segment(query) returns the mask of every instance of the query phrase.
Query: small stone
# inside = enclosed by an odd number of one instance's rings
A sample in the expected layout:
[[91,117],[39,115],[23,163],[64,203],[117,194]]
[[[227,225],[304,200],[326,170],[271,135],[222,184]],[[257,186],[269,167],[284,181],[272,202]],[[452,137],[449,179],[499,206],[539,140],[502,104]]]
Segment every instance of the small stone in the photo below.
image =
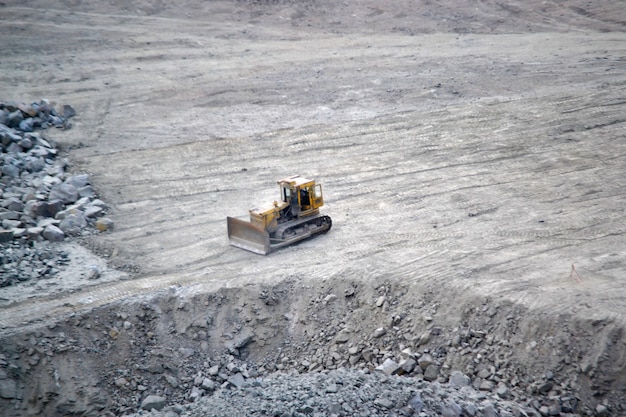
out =
[[51,217],[55,217],[57,213],[63,210],[64,205],[63,201],[59,200],[49,200],[46,206],[47,216]]
[[204,389],[208,391],[212,391],[215,389],[216,385],[214,381],[211,379],[209,378],[205,378],[202,380],[201,387]]
[[543,393],[547,393],[552,390],[552,389],[554,386],[554,382],[550,381],[545,381],[547,382],[542,383],[537,389],[538,392]]
[[128,383],[128,382],[125,378],[121,377],[119,378],[117,378],[114,382],[116,386],[120,388],[127,385]]
[[194,386],[191,391],[189,395],[189,399],[193,402],[197,401],[198,400],[203,396],[204,392],[204,391]]
[[20,140],[19,145],[25,150],[31,149],[33,146],[32,140],[30,138],[26,137],[25,137]]
[[429,365],[424,371],[424,379],[428,381],[434,381],[438,378],[439,372],[439,366],[433,363],[433,364]]
[[604,405],[602,404],[598,404],[596,407],[595,411],[596,413],[596,417],[607,417],[610,415],[609,412],[608,408]]
[[18,212],[22,212],[24,208],[24,203],[20,200],[18,198],[12,197],[8,199],[8,201],[3,204],[8,211]]
[[419,393],[417,393],[410,399],[408,404],[410,408],[414,410],[414,413],[419,413],[423,410],[424,404]]
[[242,374],[242,373],[239,372],[229,377],[227,381],[232,385],[238,388],[242,388],[240,387],[244,385],[245,380]]
[[64,232],[60,229],[57,227],[53,225],[48,225],[44,230],[42,235],[46,240],[54,242],[58,242],[63,240],[65,236]]
[[418,359],[418,363],[422,370],[426,370],[434,361],[434,360],[430,354],[424,354]]
[[84,215],[81,213],[77,214],[71,214],[67,216],[63,219],[59,225],[59,228],[67,235],[79,235],[83,229],[87,227],[87,222]]
[[0,243],[4,243],[9,242],[13,239],[14,235],[12,230],[0,230]]
[[179,350],[179,351],[184,358],[188,358],[192,357],[195,353],[195,350],[191,348],[187,348],[181,347]]
[[460,405],[455,402],[451,400],[447,400],[440,406],[440,412],[443,417],[461,417],[463,413],[463,409]]
[[479,371],[478,370],[477,376],[482,379],[487,379],[491,377],[492,375],[491,371],[488,368],[484,368]]
[[219,373],[219,366],[217,365],[215,365],[210,368],[209,367],[208,374],[211,376],[217,376]]
[[35,126],[34,119],[30,118],[29,118],[22,120],[19,124],[19,129],[24,132],[33,132]]
[[562,411],[565,413],[573,413],[577,410],[578,402],[577,398],[573,397],[562,397],[561,399],[561,403]]
[[77,189],[73,185],[66,183],[61,183],[53,186],[49,194],[49,201],[56,200],[60,200],[66,204],[70,204],[76,202],[79,198],[79,194]]
[[331,415],[341,415],[342,411],[342,405],[336,402],[333,402],[329,405],[328,410]]
[[382,408],[389,409],[391,409],[393,407],[394,403],[390,400],[387,398],[382,398],[380,397],[374,400],[374,404]]
[[20,124],[24,119],[23,113],[19,110],[14,111],[8,115],[8,126],[14,128],[19,127]]
[[348,349],[348,353],[351,355],[355,355],[361,352],[361,348],[360,348],[356,346],[353,346]]
[[19,220],[21,216],[20,213],[19,213],[12,211],[7,211],[9,212],[4,212],[0,213],[0,220],[6,220],[4,219],[15,220]]
[[479,386],[479,390],[484,391],[492,391],[495,385],[492,381],[488,380],[482,380],[482,381]]
[[8,229],[13,229],[18,227],[21,225],[21,221],[17,220],[13,220],[5,219],[1,222],[3,228]]
[[343,329],[343,330],[339,332],[335,339],[335,343],[338,344],[342,344],[348,342],[350,339],[350,333],[347,329]]
[[178,379],[175,377],[171,375],[167,374],[165,374],[164,377],[166,380],[173,388],[177,388],[179,384]]
[[163,397],[155,395],[150,395],[144,399],[141,404],[142,409],[149,411],[155,409],[159,411],[163,409],[166,403],[166,399]]
[[337,299],[337,296],[334,294],[330,294],[326,296],[323,301],[324,304],[328,304],[328,303],[333,301]]
[[382,364],[377,367],[376,366],[376,370],[382,372],[387,375],[391,375],[396,372],[399,368],[399,364],[397,363],[393,360],[389,358],[387,358]]
[[410,348],[406,348],[401,351],[401,356],[403,359],[414,358],[415,358],[415,355]]
[[90,184],[90,181],[89,174],[78,174],[72,176],[65,181],[78,189],[86,186]]
[[94,265],[90,267],[87,274],[87,279],[91,280],[98,279],[100,276],[100,272],[98,267]]
[[110,230],[112,230],[114,225],[112,220],[108,218],[104,217],[102,217],[96,221],[95,225],[98,230],[102,232]]
[[338,391],[338,387],[336,383],[331,383],[326,386],[325,391],[327,393],[337,393]]
[[70,118],[76,115],[76,110],[70,105],[66,104],[64,105],[63,106],[63,111],[62,113],[64,118]]
[[548,415],[551,416],[560,416],[561,414],[561,408],[560,404],[555,403],[548,406]]
[[429,341],[431,335],[429,331],[425,331],[422,335],[421,334],[417,342],[418,347],[419,346],[424,345]]
[[60,221],[50,218],[43,218],[37,222],[37,227],[40,227],[45,229],[47,226],[52,225],[58,226],[60,222]]
[[377,307],[382,307],[385,301],[386,301],[386,297],[385,296],[381,296],[377,299],[376,304]]
[[79,196],[83,198],[94,198],[95,196],[95,192],[92,186],[88,185],[80,188],[78,188]]
[[489,403],[482,409],[482,416],[487,417],[499,417],[500,415],[499,413],[496,409],[493,404]]
[[415,368],[417,364],[416,360],[412,358],[402,360],[399,364],[399,366],[402,371],[402,373],[408,373],[412,372]]
[[92,218],[100,216],[103,211],[102,207],[95,206],[91,206],[86,208],[84,213],[85,217],[90,218]]
[[449,382],[449,384],[451,387],[459,389],[465,386],[470,386],[471,382],[470,378],[460,371],[452,371],[450,375]]
[[44,229],[43,227],[36,226],[34,227],[30,227],[26,229],[26,235],[29,239],[33,240],[37,240],[42,233],[43,233]]
[[17,107],[18,107],[19,111],[20,109],[24,115],[32,117],[35,117],[38,113],[36,109],[33,105],[29,105],[24,103],[19,103]]
[[379,338],[386,334],[386,330],[384,327],[380,327],[375,330],[373,336],[375,338]]
[[3,175],[14,178],[18,177],[20,175],[20,171],[18,167],[13,165],[9,165],[5,164],[4,166],[3,164],[1,171]]
[[12,399],[17,398],[17,382],[12,379],[0,379],[0,398],[7,399]]

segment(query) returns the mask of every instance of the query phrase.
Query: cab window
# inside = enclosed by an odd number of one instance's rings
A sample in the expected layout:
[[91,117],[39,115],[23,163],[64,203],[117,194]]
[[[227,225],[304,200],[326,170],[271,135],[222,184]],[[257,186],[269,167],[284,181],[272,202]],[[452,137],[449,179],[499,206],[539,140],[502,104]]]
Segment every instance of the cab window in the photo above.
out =
[[284,187],[283,190],[283,201],[285,202],[289,202],[291,198],[291,190],[288,188]]

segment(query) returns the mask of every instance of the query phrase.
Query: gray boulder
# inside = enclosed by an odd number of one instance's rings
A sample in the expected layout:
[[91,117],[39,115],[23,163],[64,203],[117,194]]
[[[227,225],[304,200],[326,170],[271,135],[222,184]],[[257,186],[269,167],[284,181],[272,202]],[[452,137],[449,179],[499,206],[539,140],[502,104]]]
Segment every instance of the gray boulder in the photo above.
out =
[[11,241],[13,238],[13,231],[11,230],[4,230],[0,229],[0,243],[5,243]]
[[387,375],[390,375],[396,372],[400,367],[395,361],[389,358],[387,358],[382,364],[377,367],[376,366],[376,370],[381,372]]
[[150,395],[144,399],[141,404],[142,409],[149,411],[154,409],[160,411],[165,407],[166,402],[166,398],[160,396],[154,395]]
[[0,379],[0,398],[7,399],[12,399],[17,398],[17,384],[15,380],[11,379]]
[[460,371],[453,371],[450,376],[449,381],[449,385],[454,388],[460,388],[464,386],[468,386],[472,383],[471,382],[470,378]]
[[76,214],[70,214],[65,217],[61,222],[59,227],[65,234],[70,235],[79,235],[83,229],[87,226],[87,222],[84,215],[79,212]]
[[64,239],[65,235],[63,231],[56,226],[54,225],[48,225],[44,230],[42,235],[46,240],[54,242],[62,241]]
[[63,183],[53,186],[49,195],[49,201],[56,200],[60,200],[66,204],[70,204],[76,202],[80,196],[78,191],[76,187],[71,184],[67,183]]

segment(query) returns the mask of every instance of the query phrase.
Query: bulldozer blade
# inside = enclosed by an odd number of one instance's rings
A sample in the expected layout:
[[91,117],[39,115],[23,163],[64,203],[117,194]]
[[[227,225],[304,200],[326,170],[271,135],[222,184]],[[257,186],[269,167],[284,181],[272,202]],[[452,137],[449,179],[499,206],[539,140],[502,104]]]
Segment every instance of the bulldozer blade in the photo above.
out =
[[228,235],[230,243],[233,246],[259,254],[264,255],[270,252],[270,237],[268,232],[264,229],[249,222],[227,216]]

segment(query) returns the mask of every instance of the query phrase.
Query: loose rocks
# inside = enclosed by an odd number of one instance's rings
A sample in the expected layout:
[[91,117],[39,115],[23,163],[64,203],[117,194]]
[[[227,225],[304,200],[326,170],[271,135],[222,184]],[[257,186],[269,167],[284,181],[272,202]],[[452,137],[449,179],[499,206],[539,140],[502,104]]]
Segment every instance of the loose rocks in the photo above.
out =
[[[410,378],[343,369],[299,375],[274,374],[264,378],[250,378],[238,387],[230,386],[217,390],[213,396],[203,398],[182,412],[182,417],[217,416],[232,416],[235,409],[238,414],[250,416],[275,415],[305,416],[310,415],[329,416],[352,415],[384,416],[395,415],[439,415],[452,416],[523,415],[525,411],[522,406],[476,391],[469,387],[459,390],[445,384],[431,383]],[[335,387],[328,391],[329,386]]]
[[[106,204],[96,198],[87,173],[72,175],[66,171],[69,165],[65,160],[58,158],[58,149],[53,141],[44,137],[38,130],[45,130],[51,127],[66,129],[70,128],[69,118],[76,114],[74,109],[66,104],[60,113],[46,99],[36,103],[28,104],[11,102],[0,102],[0,244],[6,255],[0,256],[0,270],[6,271],[0,280],[0,287],[51,274],[63,260],[53,254],[41,255],[42,247],[35,250],[36,255],[32,254],[33,243],[44,240],[52,242],[62,241],[69,236],[77,236],[109,230],[113,227],[112,220],[101,217],[106,214]],[[53,258],[51,264],[24,266],[36,257]]]
[[19,282],[31,280],[43,279],[51,277],[57,274],[61,268],[69,263],[69,257],[66,252],[53,248],[51,244],[45,241],[37,242],[31,241],[31,244],[25,245],[18,241],[14,241],[2,244],[2,250],[0,253],[0,287],[5,287]]

